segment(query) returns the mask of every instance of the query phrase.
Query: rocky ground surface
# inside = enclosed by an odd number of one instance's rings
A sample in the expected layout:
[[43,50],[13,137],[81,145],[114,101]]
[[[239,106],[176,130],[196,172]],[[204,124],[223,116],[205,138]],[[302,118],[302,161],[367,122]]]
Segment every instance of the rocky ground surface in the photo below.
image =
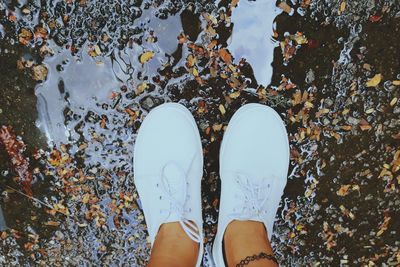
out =
[[[295,0],[277,3],[282,10],[276,18],[271,39],[275,43],[271,84],[259,84],[247,59],[234,58],[229,48],[229,37],[236,32],[231,14],[241,5],[258,3],[234,0],[230,1],[148,0],[112,1],[96,0],[20,1],[0,1],[0,204],[5,221],[0,214],[0,266],[89,266],[93,265],[128,266],[144,266],[149,256],[149,243],[139,199],[133,183],[132,152],[138,128],[149,110],[162,103],[170,101],[180,102],[190,109],[196,120],[201,134],[205,158],[203,183],[203,212],[206,247],[204,266],[213,266],[209,254],[216,231],[220,186],[218,168],[218,151],[225,128],[234,112],[245,103],[258,102],[274,107],[287,125],[291,149],[290,175],[276,220],[273,242],[275,252],[282,266],[400,266],[399,220],[400,212],[400,104],[398,100],[400,96],[400,4],[397,0],[341,1],[315,0]],[[251,45],[252,39],[242,39]]]

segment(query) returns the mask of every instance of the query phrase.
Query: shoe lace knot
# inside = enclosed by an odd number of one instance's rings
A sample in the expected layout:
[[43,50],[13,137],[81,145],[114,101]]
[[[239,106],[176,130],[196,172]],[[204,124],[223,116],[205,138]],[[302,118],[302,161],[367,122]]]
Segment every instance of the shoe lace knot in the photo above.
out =
[[235,173],[235,179],[237,184],[241,191],[241,194],[236,194],[236,198],[237,197],[242,199],[240,207],[235,207],[233,217],[243,220],[257,219],[258,220],[263,221],[267,212],[265,205],[269,198],[271,187],[270,181],[264,178],[260,179],[253,179],[248,177],[250,176],[240,173]]

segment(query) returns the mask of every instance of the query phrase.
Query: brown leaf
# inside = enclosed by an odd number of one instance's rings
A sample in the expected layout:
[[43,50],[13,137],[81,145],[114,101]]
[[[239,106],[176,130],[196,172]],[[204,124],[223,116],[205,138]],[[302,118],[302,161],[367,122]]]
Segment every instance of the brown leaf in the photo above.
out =
[[349,190],[351,186],[352,185],[342,185],[338,191],[337,190],[337,195],[341,196],[345,196],[349,194]]
[[226,64],[231,64],[232,62],[232,57],[230,53],[224,48],[223,48],[219,50],[219,55],[223,60]]
[[52,221],[47,221],[45,224],[49,226],[59,226],[60,224],[60,222]]
[[359,123],[359,126],[362,131],[370,130],[372,127],[365,119],[361,119]]

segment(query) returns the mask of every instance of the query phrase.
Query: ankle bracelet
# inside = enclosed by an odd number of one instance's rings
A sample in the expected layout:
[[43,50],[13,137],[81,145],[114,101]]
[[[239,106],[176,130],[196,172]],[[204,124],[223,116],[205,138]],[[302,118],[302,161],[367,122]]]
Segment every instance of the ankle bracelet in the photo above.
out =
[[236,267],[242,267],[249,264],[250,262],[262,259],[265,259],[270,260],[274,262],[279,265],[277,259],[271,254],[269,254],[262,252],[257,255],[258,254],[256,254],[252,256],[247,256],[245,259],[241,260],[237,265],[236,263]]

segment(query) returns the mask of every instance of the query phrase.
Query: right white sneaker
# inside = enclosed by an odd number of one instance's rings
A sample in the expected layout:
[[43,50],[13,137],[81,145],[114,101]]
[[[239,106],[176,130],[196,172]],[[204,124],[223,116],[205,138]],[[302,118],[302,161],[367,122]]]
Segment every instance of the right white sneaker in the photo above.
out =
[[286,182],[289,163],[289,149],[288,138],[285,126],[279,115],[272,108],[259,104],[247,104],[239,109],[232,118],[224,135],[220,151],[220,166],[221,192],[218,227],[213,247],[213,258],[217,267],[225,266],[223,254],[223,239],[227,225],[234,220],[249,220],[263,222],[266,228],[269,240],[272,236],[274,220]]

